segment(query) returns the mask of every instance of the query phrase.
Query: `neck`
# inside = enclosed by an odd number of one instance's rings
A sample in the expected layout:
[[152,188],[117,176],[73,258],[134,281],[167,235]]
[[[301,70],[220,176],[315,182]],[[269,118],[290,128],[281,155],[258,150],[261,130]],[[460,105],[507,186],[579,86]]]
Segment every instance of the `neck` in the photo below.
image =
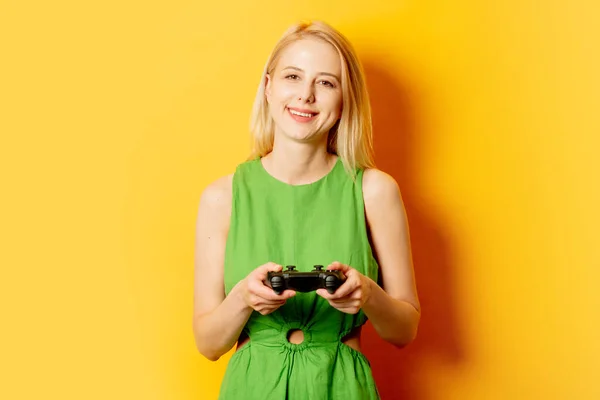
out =
[[333,167],[337,160],[337,156],[327,152],[327,143],[325,142],[313,145],[306,143],[300,143],[288,141],[283,141],[279,142],[276,140],[272,151],[261,159],[265,169],[274,177],[286,183],[294,185],[311,183],[326,175]]

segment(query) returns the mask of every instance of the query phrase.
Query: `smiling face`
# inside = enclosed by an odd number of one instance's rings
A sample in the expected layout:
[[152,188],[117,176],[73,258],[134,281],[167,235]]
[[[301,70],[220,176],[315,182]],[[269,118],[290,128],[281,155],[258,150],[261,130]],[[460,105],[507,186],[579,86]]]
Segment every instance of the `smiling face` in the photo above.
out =
[[333,46],[325,42],[315,39],[302,39],[292,43],[283,50],[273,71],[267,75],[267,81],[265,91],[270,113],[275,123],[275,137],[282,135],[293,140],[303,142],[309,142],[323,139],[329,131],[341,116],[342,104],[341,71],[341,62],[339,54]]

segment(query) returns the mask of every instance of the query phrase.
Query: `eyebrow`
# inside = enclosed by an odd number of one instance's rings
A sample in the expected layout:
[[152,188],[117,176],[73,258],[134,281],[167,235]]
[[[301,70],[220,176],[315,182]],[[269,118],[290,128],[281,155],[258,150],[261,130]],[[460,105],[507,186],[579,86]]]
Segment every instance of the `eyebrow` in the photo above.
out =
[[[333,77],[337,80],[340,81],[340,78],[336,75],[331,73],[325,72],[320,72],[317,74],[321,75],[325,75]],[[304,72],[302,69],[294,66],[288,66],[284,68],[282,69],[284,70],[289,69],[298,70],[296,71]]]

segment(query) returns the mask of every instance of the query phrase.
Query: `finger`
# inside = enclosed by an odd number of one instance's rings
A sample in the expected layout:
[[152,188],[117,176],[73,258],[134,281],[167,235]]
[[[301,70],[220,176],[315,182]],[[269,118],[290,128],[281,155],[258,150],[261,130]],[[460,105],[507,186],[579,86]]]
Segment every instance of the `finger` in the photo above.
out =
[[353,268],[349,266],[336,261],[336,262],[331,263],[327,268],[327,270],[333,270],[341,272],[341,274],[344,280],[348,278],[351,273],[352,275]]
[[263,305],[267,305],[272,306],[281,305],[285,303],[287,299],[285,298],[268,299],[260,296],[256,294],[252,294],[250,298],[250,301],[254,307],[257,307]]
[[347,279],[334,293],[331,298],[332,299],[339,299],[344,298],[350,295],[356,290],[358,286],[358,282],[352,279]]
[[279,308],[285,304],[285,302],[283,302],[279,304],[275,303],[257,303],[252,305],[251,307],[257,311],[259,311],[269,309],[273,310]]
[[328,300],[332,300],[334,299],[339,300],[346,297],[354,292],[355,288],[352,280],[346,280],[335,292],[331,294],[325,289],[319,289],[316,291],[318,295]]
[[281,294],[276,294],[271,288],[271,292],[275,295],[277,299],[283,299],[284,301],[290,298],[295,296],[297,292],[291,289],[287,289],[282,292]]
[[354,291],[348,296],[347,297],[353,300],[361,300],[363,295],[362,290],[358,289]]
[[284,304],[285,304],[285,300],[270,300],[259,298],[258,297],[257,306],[260,305],[267,307],[278,307]]
[[333,309],[334,307],[335,309],[348,314],[355,314],[357,313],[362,309],[358,306],[348,305],[344,306],[332,305]]
[[316,290],[316,294],[326,299],[327,300],[329,300],[335,297],[335,294],[331,294],[325,289],[321,288]]
[[356,276],[350,275],[336,290],[333,294],[330,294],[327,298],[333,299],[337,299],[345,297],[355,290],[360,285],[360,280]]
[[264,307],[266,308],[255,309],[262,315],[267,315],[272,313],[278,309],[280,307]]
[[347,314],[356,314],[361,310],[358,308],[353,307],[350,307],[346,308],[336,308],[340,311]]
[[344,273],[350,269],[350,267],[338,261],[334,261],[326,268],[329,270],[339,270],[343,272]]
[[349,300],[338,301],[334,300],[330,300],[329,303],[333,306],[337,308],[358,307],[362,306],[360,300],[349,299]]
[[280,272],[283,268],[282,266],[273,262],[269,262],[260,266],[256,269],[255,269],[254,273],[257,279],[264,280],[266,280],[269,272]]
[[275,293],[272,288],[266,285],[261,280],[260,285],[256,285],[257,287],[253,285],[250,289],[254,294],[265,299],[272,300],[280,300],[284,299],[285,300],[295,296],[296,292],[292,290],[288,289],[285,290],[280,294]]

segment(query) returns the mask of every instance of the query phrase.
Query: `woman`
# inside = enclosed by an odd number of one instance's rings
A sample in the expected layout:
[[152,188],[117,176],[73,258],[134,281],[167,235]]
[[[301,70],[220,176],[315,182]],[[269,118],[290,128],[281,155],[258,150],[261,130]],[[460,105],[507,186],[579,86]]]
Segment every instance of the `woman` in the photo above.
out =
[[[360,351],[360,328],[369,318],[382,339],[402,347],[414,339],[420,317],[420,307],[415,286],[405,212],[398,187],[394,179],[373,166],[370,107],[362,68],[352,47],[345,37],[324,22],[314,22],[292,26],[276,45],[265,67],[255,102],[251,127],[254,138],[254,148],[249,160],[239,165],[234,174],[219,179],[208,186],[201,196],[197,227],[193,330],[198,350],[209,359],[216,360],[238,343],[221,384],[220,399],[311,399],[379,399],[369,362]],[[278,295],[265,283],[269,272],[282,270],[282,265],[295,265],[298,271],[312,271],[315,264],[343,272],[346,280],[332,295],[322,288],[311,292],[285,291]]]

